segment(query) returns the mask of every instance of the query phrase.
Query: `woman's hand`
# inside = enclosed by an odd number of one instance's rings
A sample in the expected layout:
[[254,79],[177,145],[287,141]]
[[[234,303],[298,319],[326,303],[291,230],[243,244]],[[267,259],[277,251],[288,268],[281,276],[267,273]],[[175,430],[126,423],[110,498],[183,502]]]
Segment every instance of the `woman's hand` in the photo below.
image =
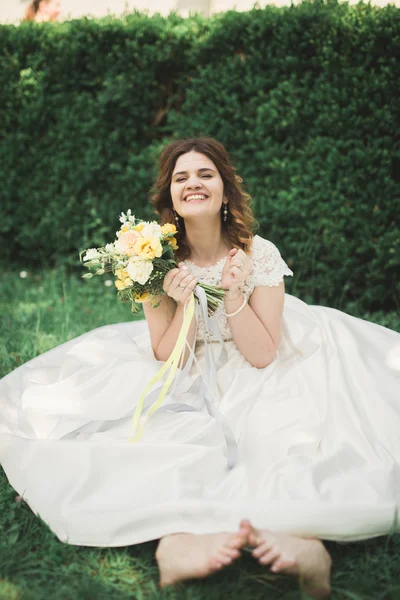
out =
[[221,281],[221,287],[228,290],[225,295],[225,299],[233,298],[239,294],[244,285],[247,278],[251,271],[252,267],[251,260],[242,249],[239,250],[235,248],[229,252],[222,274]]
[[192,293],[198,282],[197,278],[191,275],[189,270],[183,262],[179,262],[178,268],[173,269],[166,274],[163,284],[163,289],[167,294],[170,297],[178,304],[185,304]]

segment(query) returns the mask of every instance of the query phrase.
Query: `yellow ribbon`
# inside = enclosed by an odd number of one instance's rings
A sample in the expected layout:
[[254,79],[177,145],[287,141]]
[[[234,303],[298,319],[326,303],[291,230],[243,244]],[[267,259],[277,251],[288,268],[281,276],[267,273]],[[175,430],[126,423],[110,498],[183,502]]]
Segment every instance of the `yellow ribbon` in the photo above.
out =
[[158,397],[148,413],[144,423],[135,436],[128,441],[138,442],[141,438],[146,424],[151,417],[160,407],[171,385],[180,361],[182,354],[185,350],[187,334],[194,314],[195,302],[193,292],[190,297],[185,311],[184,318],[175,346],[169,358],[158,372],[144,389],[139,399],[133,418],[133,429],[135,434],[138,427],[146,395],[154,384],[170,369],[170,371]]

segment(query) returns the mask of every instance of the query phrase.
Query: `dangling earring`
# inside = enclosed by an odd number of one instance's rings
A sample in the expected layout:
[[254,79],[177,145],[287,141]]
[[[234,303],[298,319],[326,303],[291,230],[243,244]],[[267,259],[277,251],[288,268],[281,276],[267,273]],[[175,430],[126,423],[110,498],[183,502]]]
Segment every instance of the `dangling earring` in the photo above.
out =
[[174,217],[176,224],[176,228],[179,229],[179,219],[178,215],[174,209],[173,214],[174,212]]
[[224,204],[223,215],[223,221],[226,222],[228,217],[228,211],[227,204]]

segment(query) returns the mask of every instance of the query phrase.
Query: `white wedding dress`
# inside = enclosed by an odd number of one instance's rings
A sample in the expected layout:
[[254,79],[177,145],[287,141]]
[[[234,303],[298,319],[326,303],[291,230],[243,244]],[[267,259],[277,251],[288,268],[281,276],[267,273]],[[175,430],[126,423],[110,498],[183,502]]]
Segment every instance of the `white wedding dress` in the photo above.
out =
[[[13,487],[64,543],[92,546],[122,546],[144,542],[177,532],[208,533],[237,530],[241,518],[249,518],[256,527],[333,540],[356,540],[400,530],[400,374],[398,360],[400,334],[331,308],[310,306],[286,293],[284,308],[282,340],[277,358],[267,368],[255,369],[242,357],[231,338],[225,315],[219,308],[216,316],[228,356],[217,372],[218,405],[237,441],[238,459],[234,468],[226,469],[227,449],[222,429],[205,407],[189,412],[158,411],[146,425],[142,439],[132,444],[132,415],[141,391],[162,366],[153,356],[145,320],[104,326],[63,344],[19,367],[0,381],[0,461]],[[272,243],[255,236],[252,255],[253,269],[244,291],[248,297],[256,285],[275,286],[291,272]],[[168,395],[164,403],[190,405],[196,393],[189,388],[199,369],[194,364],[187,376],[187,390]],[[219,284],[224,261],[206,269],[186,262],[191,271],[209,284]],[[199,323],[196,355],[199,365],[204,369],[204,326]],[[212,342],[217,360],[223,346]]]

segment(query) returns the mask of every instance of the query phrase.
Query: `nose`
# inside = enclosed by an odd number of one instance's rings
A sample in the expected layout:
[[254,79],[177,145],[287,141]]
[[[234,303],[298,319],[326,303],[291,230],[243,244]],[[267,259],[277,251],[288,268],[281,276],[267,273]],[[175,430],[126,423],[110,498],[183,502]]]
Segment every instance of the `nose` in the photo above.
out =
[[190,176],[187,182],[187,187],[191,189],[197,189],[201,187],[201,182],[197,176]]

